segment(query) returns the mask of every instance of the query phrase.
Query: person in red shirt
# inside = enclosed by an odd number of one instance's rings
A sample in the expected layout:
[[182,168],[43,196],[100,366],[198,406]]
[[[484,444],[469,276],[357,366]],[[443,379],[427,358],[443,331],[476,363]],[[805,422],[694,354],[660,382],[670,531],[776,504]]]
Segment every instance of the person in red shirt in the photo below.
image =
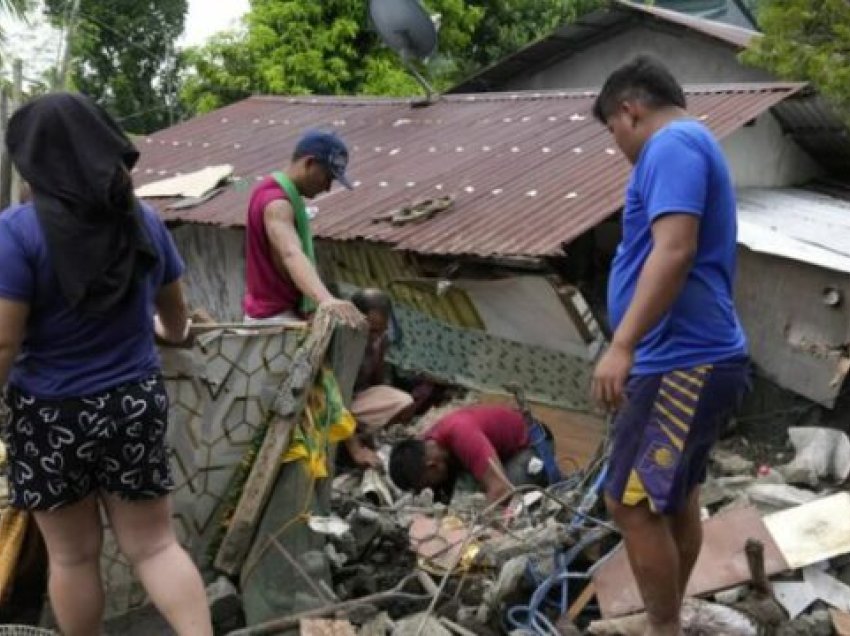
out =
[[528,428],[522,414],[510,407],[495,405],[472,405],[459,408],[442,417],[419,439],[404,440],[394,446],[390,456],[389,469],[391,479],[400,489],[418,491],[428,487],[443,496],[450,490],[460,470],[468,471],[478,482],[490,502],[499,500],[515,486],[530,482],[545,486],[545,477],[540,470],[536,475],[529,471],[529,462],[537,455],[529,446]]
[[297,144],[289,166],[284,171],[275,173],[260,181],[252,192],[246,222],[246,288],[243,305],[246,320],[276,323],[296,321],[305,317],[311,307],[324,305],[344,323],[354,326],[362,324],[364,318],[350,302],[336,298],[330,293],[317,272],[304,200],[314,198],[330,190],[334,180],[351,189],[345,173],[348,161],[348,151],[343,141],[333,133],[313,130],[304,134]]

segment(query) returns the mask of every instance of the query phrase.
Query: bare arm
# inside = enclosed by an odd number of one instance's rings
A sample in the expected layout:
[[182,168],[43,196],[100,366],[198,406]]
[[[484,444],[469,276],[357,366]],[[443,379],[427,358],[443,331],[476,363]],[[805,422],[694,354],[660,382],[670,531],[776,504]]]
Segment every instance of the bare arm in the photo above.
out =
[[281,274],[290,278],[302,294],[319,304],[333,298],[321,280],[315,268],[303,251],[300,240],[295,228],[294,211],[288,201],[276,200],[267,205],[264,212],[264,220],[265,228],[273,249],[273,259]]
[[653,247],[639,277],[635,293],[626,313],[612,338],[611,347],[601,360],[595,371],[593,381],[593,398],[603,406],[614,410],[622,403],[623,389],[633,363],[634,350],[643,338],[671,308],[680,293],[690,271],[697,248],[700,218],[691,214],[682,213],[665,215],[654,222],[652,227]]
[[337,300],[328,290],[320,278],[316,269],[304,253],[295,226],[294,210],[288,201],[277,200],[268,204],[264,211],[264,225],[272,247],[273,260],[281,275],[288,276],[303,295],[313,300],[318,305],[326,305],[331,306],[335,315],[343,322],[354,327],[360,326],[366,320],[350,302]]
[[513,487],[504,472],[504,468],[499,460],[495,458],[490,460],[490,465],[482,478],[481,483],[483,489],[488,503],[496,502],[512,491]]
[[30,308],[28,303],[4,299],[0,299],[0,388],[6,385],[9,373],[24,337]]
[[181,278],[160,288],[155,300],[157,315],[155,319],[155,331],[157,336],[169,343],[179,344],[185,341],[188,336],[189,319],[188,310],[184,297]]

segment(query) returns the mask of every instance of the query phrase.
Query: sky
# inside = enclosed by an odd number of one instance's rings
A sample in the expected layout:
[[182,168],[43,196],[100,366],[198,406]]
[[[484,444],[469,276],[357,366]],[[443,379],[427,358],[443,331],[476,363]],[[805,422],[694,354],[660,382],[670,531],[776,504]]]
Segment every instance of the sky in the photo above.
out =
[[[4,59],[19,57],[24,61],[24,76],[37,79],[44,70],[57,63],[62,36],[47,25],[36,15],[30,19],[29,24],[14,20],[5,15],[0,15],[0,21],[6,33],[6,41],[2,47]],[[200,45],[213,34],[237,25],[240,17],[249,10],[249,0],[189,0],[189,6],[184,33],[178,42],[178,47]]]
[[180,44],[190,46],[200,44],[215,33],[233,26],[239,18],[249,10],[249,0],[189,0],[189,10],[186,21],[186,28]]

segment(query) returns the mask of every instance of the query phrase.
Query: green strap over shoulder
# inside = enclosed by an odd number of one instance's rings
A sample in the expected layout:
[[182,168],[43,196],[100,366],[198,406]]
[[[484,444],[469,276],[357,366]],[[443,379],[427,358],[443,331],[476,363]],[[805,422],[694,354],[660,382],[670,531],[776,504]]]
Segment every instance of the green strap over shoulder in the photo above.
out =
[[[316,262],[313,241],[309,220],[304,201],[298,190],[286,174],[280,171],[272,172],[272,176],[281,188],[285,192],[294,211],[295,227],[303,252],[315,268]],[[302,294],[299,307],[303,314],[312,313],[316,308],[315,302]]]

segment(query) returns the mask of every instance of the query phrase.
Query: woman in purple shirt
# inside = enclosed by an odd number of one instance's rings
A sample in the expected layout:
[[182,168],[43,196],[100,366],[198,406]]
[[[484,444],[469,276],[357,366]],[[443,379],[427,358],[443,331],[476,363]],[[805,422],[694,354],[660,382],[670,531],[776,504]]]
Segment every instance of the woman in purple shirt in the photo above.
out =
[[104,599],[99,567],[103,535],[100,510],[102,504],[119,544],[153,601],[179,635],[203,636],[212,633],[203,584],[197,568],[175,538],[168,495],[173,485],[165,444],[168,403],[153,334],[174,343],[187,339],[189,322],[180,280],[184,266],[161,220],[134,197],[130,171],[139,154],[114,121],[92,101],[79,95],[57,94],[35,99],[15,113],[7,130],[7,144],[13,162],[32,190],[32,201],[0,214],[0,386],[6,389],[0,424],[9,455],[8,472],[12,506],[31,511],[46,542],[50,563],[50,598],[59,627],[66,636],[100,634]]

